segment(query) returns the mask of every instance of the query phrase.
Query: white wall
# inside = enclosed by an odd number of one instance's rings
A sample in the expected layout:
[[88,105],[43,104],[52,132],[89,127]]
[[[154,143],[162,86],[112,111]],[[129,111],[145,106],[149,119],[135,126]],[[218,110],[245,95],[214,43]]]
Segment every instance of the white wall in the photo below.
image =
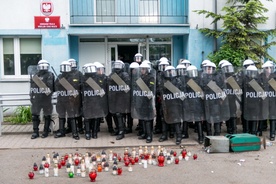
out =
[[[214,28],[214,25],[211,25],[212,19],[213,18],[205,18],[205,15],[199,15],[193,10],[205,10],[215,12],[215,2],[217,1],[217,12],[220,13],[220,12],[225,5],[225,4],[227,0],[192,0],[193,1],[189,1],[190,7],[189,21],[191,26],[191,29],[195,29],[198,24],[198,28],[210,28],[210,29]],[[275,20],[276,14],[276,1],[272,1],[262,0],[262,2],[269,11],[263,15],[269,17],[269,20],[267,20],[267,24],[263,25],[259,25],[259,29],[275,29],[276,27],[276,18]],[[218,28],[220,28],[222,24],[218,23]]]
[[[1,0],[0,11],[0,29],[33,29],[34,27],[34,16],[45,16],[41,13],[40,8],[40,4],[42,0]],[[54,6],[54,10],[51,16],[60,16],[61,18],[61,24],[62,24],[67,27],[69,23],[69,0],[51,0]]]

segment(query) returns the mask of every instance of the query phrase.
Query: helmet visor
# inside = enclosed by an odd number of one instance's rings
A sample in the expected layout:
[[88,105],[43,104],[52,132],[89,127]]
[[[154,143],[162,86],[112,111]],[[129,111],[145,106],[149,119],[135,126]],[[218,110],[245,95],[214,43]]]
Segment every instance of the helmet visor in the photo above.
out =
[[85,73],[96,73],[96,66],[90,65],[91,66],[87,66],[84,70]]
[[198,75],[198,70],[188,70],[187,73],[188,76],[192,78],[195,77],[199,76]]
[[175,77],[176,75],[176,70],[167,70],[166,72],[165,70],[164,76],[167,77]]
[[230,65],[222,67],[222,71],[225,73],[233,73],[234,71],[234,69],[232,65]]
[[49,69],[49,65],[45,63],[41,64],[40,63],[37,67],[38,70],[48,70]]
[[71,69],[71,65],[60,65],[60,72],[69,72],[73,69]]

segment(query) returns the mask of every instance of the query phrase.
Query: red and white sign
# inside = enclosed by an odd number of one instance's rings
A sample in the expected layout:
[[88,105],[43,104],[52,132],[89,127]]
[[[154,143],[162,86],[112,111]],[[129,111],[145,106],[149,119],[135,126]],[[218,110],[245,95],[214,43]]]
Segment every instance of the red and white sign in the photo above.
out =
[[46,16],[48,16],[52,14],[54,9],[53,4],[50,0],[43,0],[41,3],[41,8],[40,6],[41,12],[42,14]]
[[53,29],[60,28],[60,16],[35,16],[34,19],[34,23],[35,29]]

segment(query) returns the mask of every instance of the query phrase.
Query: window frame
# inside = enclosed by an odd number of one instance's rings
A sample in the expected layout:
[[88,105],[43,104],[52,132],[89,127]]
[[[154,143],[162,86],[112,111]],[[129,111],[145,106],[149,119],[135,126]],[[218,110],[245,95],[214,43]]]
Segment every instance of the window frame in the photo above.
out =
[[[21,36],[17,36],[13,37],[0,37],[0,53],[3,53],[0,55],[1,69],[1,80],[7,80],[14,81],[12,80],[20,81],[24,81],[29,80],[30,76],[28,74],[26,75],[21,75],[21,60],[20,43],[20,39],[26,39],[39,38],[40,40],[41,48],[40,55],[41,53],[41,58],[43,58],[42,55],[42,37],[40,36],[27,36],[29,37]],[[4,68],[4,43],[3,39],[13,39],[14,59],[14,75],[5,75]]]
[[[97,0],[95,0],[94,3],[94,22],[97,24],[106,24],[115,23],[117,22],[116,9],[116,0],[112,0],[114,1],[114,8],[113,6],[114,10],[114,16],[113,14],[114,18],[114,21],[112,22],[106,22],[102,20],[103,21],[97,21],[97,17],[99,16],[100,17],[103,15],[97,15]],[[111,14],[110,17],[112,16]]]

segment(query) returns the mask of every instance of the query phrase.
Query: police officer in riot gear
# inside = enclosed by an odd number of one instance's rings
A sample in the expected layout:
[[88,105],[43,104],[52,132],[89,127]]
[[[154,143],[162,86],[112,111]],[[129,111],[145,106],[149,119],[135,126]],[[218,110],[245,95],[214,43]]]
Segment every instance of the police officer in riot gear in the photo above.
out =
[[204,100],[205,112],[207,123],[207,135],[212,135],[212,123],[214,126],[214,135],[216,136],[220,135],[221,131],[221,123],[224,121],[228,120],[230,117],[229,107],[228,100],[227,96],[224,91],[225,87],[225,79],[221,73],[222,72],[216,72],[216,65],[212,62],[208,62],[207,64],[203,66],[202,83],[202,88],[204,92]]
[[58,77],[55,82],[55,86],[57,94],[57,102],[56,106],[57,112],[59,116],[59,131],[55,136],[55,138],[64,137],[65,135],[65,127],[64,127],[67,117],[67,123],[71,125],[72,131],[72,135],[74,139],[79,140],[79,137],[77,129],[76,121],[76,117],[79,117],[81,114],[81,83],[82,79],[80,75],[75,75],[72,71],[71,65],[72,64],[67,61],[63,61],[60,66],[60,70],[61,74]]
[[[162,79],[164,78],[164,71],[166,67],[170,65],[167,58],[163,57],[159,59],[158,70],[156,76],[156,121],[154,133],[157,134],[161,133],[162,131],[162,125],[164,120],[162,106],[161,100],[162,102],[160,87],[162,83]],[[166,139],[167,141],[167,137],[163,137],[165,141]]]
[[179,145],[181,143],[182,137],[180,126],[180,124],[183,120],[183,102],[185,99],[185,91],[183,83],[177,76],[175,68],[172,66],[167,66],[164,72],[164,78],[162,81],[161,87],[162,107],[164,116],[164,120],[162,126],[162,134],[159,140],[161,142],[167,139],[168,129],[168,125],[170,125],[170,127],[174,127],[176,134],[176,145]]
[[139,71],[140,72],[136,73],[137,69],[135,69],[132,73],[132,93],[131,114],[134,119],[139,119],[140,122],[142,126],[142,134],[137,138],[140,139],[146,139],[146,143],[151,143],[152,141],[153,122],[155,109],[155,104],[154,106],[155,98],[155,76],[156,78],[155,70],[151,68],[149,64],[147,62],[143,61],[141,65],[139,67]]
[[[275,112],[276,106],[276,96],[275,92],[276,86],[276,75],[274,72],[274,66],[273,62],[269,61],[266,61],[262,66],[263,71],[260,75],[261,82],[264,88],[264,90],[267,94],[267,98],[263,100],[263,101],[268,109],[268,116],[264,118],[264,120],[260,122],[265,122],[269,121],[270,127],[270,140],[273,141],[275,140],[275,136],[276,116],[276,110]],[[262,136],[262,127],[259,127],[259,136]]]
[[224,62],[220,65],[223,74],[225,75],[226,79],[226,87],[225,92],[228,97],[230,114],[230,119],[226,121],[227,133],[232,134],[236,134],[237,132],[237,116],[238,111],[240,111],[241,100],[242,94],[242,90],[241,86],[242,86],[241,80],[237,79],[238,76],[235,74],[233,65],[229,62],[225,60],[223,60]]
[[32,117],[33,127],[33,133],[31,137],[31,139],[35,139],[35,138],[39,137],[39,128],[40,120],[39,116],[42,109],[43,110],[44,116],[44,128],[43,133],[41,137],[45,139],[48,135],[49,128],[51,121],[51,117],[53,108],[52,101],[52,95],[54,91],[54,77],[53,73],[49,71],[49,68],[50,64],[45,60],[40,60],[38,63],[37,68],[38,72],[37,72],[31,77],[30,84],[30,96]]
[[204,119],[205,121],[204,106],[204,95],[201,85],[201,79],[198,75],[198,71],[196,67],[192,65],[187,68],[186,89],[186,91],[187,97],[184,102],[184,120],[190,122],[195,122],[195,127],[197,130],[198,136],[198,140],[199,144],[202,144],[204,139],[203,129],[202,127]]
[[[189,61],[187,60],[183,60],[178,66],[177,64],[176,70],[177,76],[180,80],[183,83],[181,84],[185,84],[187,72],[186,74],[186,63],[188,67],[189,65],[190,67],[190,63],[186,61]],[[192,124],[194,123],[192,122],[188,122],[184,120],[182,124],[182,139],[186,139],[190,137],[189,136],[188,130],[189,126],[193,128]]]
[[[77,66],[77,62],[76,60],[71,58],[71,59],[68,60],[69,63],[70,61],[72,68],[72,73],[78,78],[82,78],[82,72],[79,71]],[[78,116],[80,117],[76,117],[76,119],[78,131],[80,134],[84,134],[83,124],[82,115]],[[68,126],[68,130],[67,131],[68,133],[71,132],[71,128],[72,127]]]
[[243,86],[243,99],[244,103],[243,112],[245,120],[244,130],[246,133],[250,133],[256,135],[257,135],[257,122],[266,118],[267,118],[268,108],[265,102],[267,97],[264,94],[264,87],[260,78],[259,75],[258,71],[256,67],[252,65],[251,65],[246,68],[246,69]]
[[130,77],[128,73],[124,71],[124,64],[121,60],[116,60],[113,64],[112,69],[112,73],[109,75],[108,80],[108,96],[109,108],[109,112],[113,114],[114,119],[115,123],[118,128],[115,134],[117,135],[116,140],[120,140],[124,138],[125,130],[125,123],[123,118],[123,114],[131,112],[130,111]]
[[[107,89],[107,84],[105,78],[102,78],[102,76],[101,72],[98,72],[97,69],[96,65],[92,64],[88,65],[84,70],[85,73],[83,77],[82,87],[83,103],[83,113],[85,125],[85,136],[88,141],[91,137],[95,139],[97,139],[97,135],[100,123],[100,119],[107,116],[108,112],[107,92],[106,87]],[[92,133],[91,135],[91,131],[92,129]]]
[[135,61],[133,62],[136,62],[140,65],[142,63],[143,59],[143,55],[140,53],[136,53],[133,60]]

